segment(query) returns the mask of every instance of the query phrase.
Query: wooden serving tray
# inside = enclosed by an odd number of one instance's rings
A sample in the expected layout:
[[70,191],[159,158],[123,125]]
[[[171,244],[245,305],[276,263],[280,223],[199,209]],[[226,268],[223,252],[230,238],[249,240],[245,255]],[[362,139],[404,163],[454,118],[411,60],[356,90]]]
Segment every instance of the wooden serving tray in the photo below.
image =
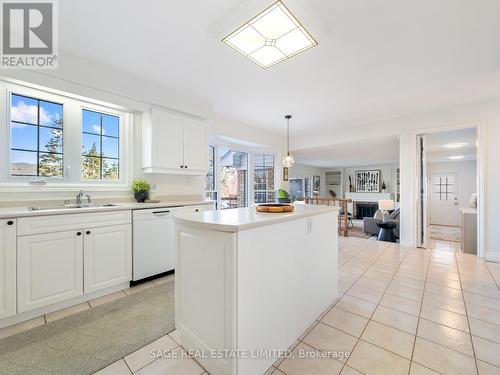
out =
[[256,206],[256,208],[257,212],[276,213],[283,213],[290,212],[294,211],[294,206],[290,204],[280,204],[276,203],[278,204],[263,204]]

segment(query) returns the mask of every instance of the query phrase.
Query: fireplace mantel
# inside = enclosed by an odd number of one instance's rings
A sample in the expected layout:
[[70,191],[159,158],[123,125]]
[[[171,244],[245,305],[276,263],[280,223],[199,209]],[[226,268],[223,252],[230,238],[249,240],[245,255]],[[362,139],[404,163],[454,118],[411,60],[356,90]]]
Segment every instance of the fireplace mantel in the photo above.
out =
[[351,192],[346,192],[345,194],[345,198],[349,199],[350,198],[354,202],[378,202],[379,200],[386,199],[394,199],[394,194],[392,193],[373,193]]

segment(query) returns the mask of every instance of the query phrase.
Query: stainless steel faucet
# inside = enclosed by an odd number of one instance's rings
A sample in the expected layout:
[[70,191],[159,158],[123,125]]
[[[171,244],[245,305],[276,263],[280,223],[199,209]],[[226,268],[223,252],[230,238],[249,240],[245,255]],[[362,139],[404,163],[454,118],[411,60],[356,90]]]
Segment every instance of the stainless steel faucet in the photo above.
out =
[[76,203],[77,205],[81,205],[82,203],[82,199],[85,194],[86,193],[82,190],[80,190],[76,197]]

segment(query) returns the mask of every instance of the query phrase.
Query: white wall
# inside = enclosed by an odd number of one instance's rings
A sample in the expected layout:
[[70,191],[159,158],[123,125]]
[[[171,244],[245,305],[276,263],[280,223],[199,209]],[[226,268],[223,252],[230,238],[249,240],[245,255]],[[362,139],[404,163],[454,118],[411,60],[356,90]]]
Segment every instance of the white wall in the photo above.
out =
[[478,162],[478,170],[484,177],[484,195],[478,199],[483,201],[483,205],[480,209],[479,221],[482,221],[485,235],[484,242],[481,246],[486,259],[500,261],[500,194],[500,170],[496,164],[500,158],[500,98],[424,112],[412,115],[389,119],[381,119],[357,123],[347,127],[327,132],[316,132],[309,136],[303,136],[293,141],[295,149],[335,145],[339,143],[367,139],[376,136],[382,131],[386,136],[397,135],[400,139],[401,195],[401,238],[403,244],[411,246],[416,245],[416,200],[417,196],[416,155],[416,134],[423,133],[433,129],[452,130],[458,127],[472,127],[480,125],[483,133],[479,132],[479,154],[484,153],[486,162],[482,165]]
[[320,176],[320,191],[319,196],[330,196],[326,190],[325,179],[325,169],[316,167],[299,164],[295,163],[290,171],[290,178],[303,178],[307,177]]
[[[59,69],[51,71],[19,71],[15,70],[2,72],[3,77],[14,79],[122,106],[134,113],[133,148],[133,178],[144,178],[157,186],[154,194],[173,196],[201,195],[204,188],[204,177],[191,177],[172,175],[143,175],[141,165],[141,134],[142,112],[147,111],[153,106],[161,107],[205,118],[209,129],[210,137],[223,136],[240,139],[251,143],[255,149],[271,150],[282,156],[283,139],[281,135],[257,129],[249,125],[215,117],[209,105],[182,93],[176,92],[127,71],[119,70],[112,66],[101,64],[64,52],[60,58]],[[0,204],[16,205],[16,201],[22,202],[49,199],[74,199],[76,189],[51,191],[40,188],[33,191],[12,191],[0,190]],[[89,191],[97,198],[132,198],[132,193],[127,190],[104,191],[96,189]]]
[[458,173],[459,199],[459,207],[466,207],[470,199],[472,193],[477,193],[476,172],[476,160],[470,160],[468,161],[457,161],[445,162],[427,163],[427,169],[429,177],[433,173],[450,173],[454,172]]

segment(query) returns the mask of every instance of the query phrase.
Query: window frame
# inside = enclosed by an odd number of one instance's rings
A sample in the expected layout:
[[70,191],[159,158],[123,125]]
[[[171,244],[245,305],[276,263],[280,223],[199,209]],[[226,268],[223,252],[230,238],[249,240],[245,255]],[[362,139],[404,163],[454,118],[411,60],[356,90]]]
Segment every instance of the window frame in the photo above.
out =
[[[273,153],[256,152],[253,156],[252,170],[253,174],[253,203],[272,203],[275,201],[277,192],[276,186],[276,155]],[[266,165],[265,158],[271,156],[273,159],[272,163],[273,175],[273,179],[272,183],[275,189],[269,189],[269,181],[266,177],[266,183],[258,183],[261,184],[265,184],[267,189],[255,189],[256,185],[258,184],[256,180],[255,170],[257,169],[255,164],[257,157],[263,157],[263,169],[267,171]],[[256,193],[264,193],[266,198],[266,202],[257,202],[256,197]],[[268,198],[270,193],[274,194],[274,200],[270,201]]]
[[[52,191],[86,189],[97,191],[122,191],[129,190],[130,179],[132,175],[133,157],[132,136],[131,136],[133,116],[133,112],[123,107],[50,89],[15,83],[8,81],[0,80],[0,119],[0,135],[4,135],[0,141],[0,191]],[[11,130],[11,94],[24,96],[44,101],[59,103],[63,105],[63,177],[25,176],[15,176],[10,174]],[[119,131],[119,180],[84,180],[81,175],[83,114],[84,109],[111,115],[119,117],[120,124]]]

